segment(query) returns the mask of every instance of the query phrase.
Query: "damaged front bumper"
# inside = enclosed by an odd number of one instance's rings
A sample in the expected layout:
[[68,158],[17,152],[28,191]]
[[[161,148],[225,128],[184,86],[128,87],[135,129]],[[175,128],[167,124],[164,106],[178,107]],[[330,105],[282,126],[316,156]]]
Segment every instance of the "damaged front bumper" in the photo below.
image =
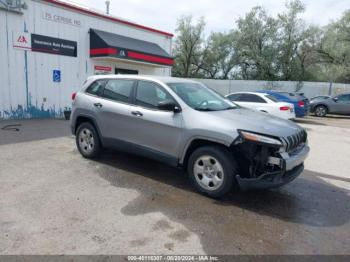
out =
[[261,189],[266,189],[279,187],[285,185],[289,183],[295,179],[303,172],[304,168],[304,162],[308,155],[310,151],[310,147],[306,144],[297,151],[290,154],[286,153],[281,153],[279,158],[275,157],[269,157],[269,163],[280,167],[281,169],[278,171],[272,172],[268,172],[263,174],[258,177],[252,178],[243,178],[237,174],[236,179],[240,187],[242,190]]

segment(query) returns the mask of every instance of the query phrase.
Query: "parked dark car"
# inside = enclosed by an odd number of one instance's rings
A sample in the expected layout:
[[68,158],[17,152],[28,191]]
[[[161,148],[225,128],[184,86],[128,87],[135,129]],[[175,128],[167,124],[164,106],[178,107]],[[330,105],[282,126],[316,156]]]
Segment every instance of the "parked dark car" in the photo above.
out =
[[294,105],[295,113],[295,114],[297,118],[301,118],[307,116],[309,112],[309,103],[310,105],[309,99],[305,97],[303,93],[297,93],[281,91],[271,90],[262,90],[257,92],[266,93],[273,96],[280,101],[285,102],[291,103]]
[[332,98],[324,99],[326,100],[316,101],[312,101],[310,105],[310,112],[316,114],[314,115],[320,117],[324,117],[328,114],[350,115],[350,94],[342,94]]

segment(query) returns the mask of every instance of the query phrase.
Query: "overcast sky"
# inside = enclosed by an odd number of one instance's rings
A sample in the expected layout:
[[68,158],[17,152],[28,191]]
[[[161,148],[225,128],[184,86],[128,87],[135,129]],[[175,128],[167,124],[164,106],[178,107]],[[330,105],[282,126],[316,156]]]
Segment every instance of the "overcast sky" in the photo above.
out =
[[[191,14],[195,17],[205,16],[207,24],[207,32],[214,31],[223,31],[230,30],[233,26],[235,20],[243,15],[256,5],[261,5],[267,9],[270,14],[275,15],[284,10],[284,0],[241,0],[237,1],[233,0],[110,0],[110,14],[123,18],[148,26],[173,33],[175,32],[177,18],[185,14]],[[302,17],[310,24],[326,25],[331,19],[338,19],[346,9],[350,9],[350,0],[304,0],[306,7],[306,11]],[[101,10],[105,10],[105,0],[75,0],[72,2],[88,7]],[[69,0],[64,1],[71,2]]]

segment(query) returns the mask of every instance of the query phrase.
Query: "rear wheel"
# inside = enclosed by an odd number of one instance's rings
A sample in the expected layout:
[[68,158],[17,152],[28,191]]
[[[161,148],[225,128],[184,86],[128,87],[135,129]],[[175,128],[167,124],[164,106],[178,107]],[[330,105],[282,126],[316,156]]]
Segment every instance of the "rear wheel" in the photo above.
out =
[[91,159],[99,156],[101,150],[101,146],[97,131],[95,127],[90,123],[86,122],[87,123],[82,123],[78,128],[76,134],[76,143],[79,151],[83,157]]
[[315,109],[315,116],[320,117],[325,117],[327,115],[328,111],[326,107],[322,105],[318,106]]
[[235,182],[235,176],[238,170],[237,165],[231,153],[226,148],[218,146],[207,146],[196,149],[189,158],[188,167],[188,171],[191,181],[199,192],[208,196],[216,198],[223,196],[229,192],[232,189]]

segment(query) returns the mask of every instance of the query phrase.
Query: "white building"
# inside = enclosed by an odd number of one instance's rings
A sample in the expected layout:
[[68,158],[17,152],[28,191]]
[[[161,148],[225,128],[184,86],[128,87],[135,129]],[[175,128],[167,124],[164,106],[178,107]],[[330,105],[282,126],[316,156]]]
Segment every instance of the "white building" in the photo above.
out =
[[171,55],[172,41],[172,34],[151,28],[85,8],[55,0],[5,0],[0,2],[0,119],[19,118],[60,117],[65,108],[70,106],[71,102],[70,98],[72,93],[79,89],[87,77],[94,74],[105,74],[124,73],[159,75],[170,75],[173,62]]

